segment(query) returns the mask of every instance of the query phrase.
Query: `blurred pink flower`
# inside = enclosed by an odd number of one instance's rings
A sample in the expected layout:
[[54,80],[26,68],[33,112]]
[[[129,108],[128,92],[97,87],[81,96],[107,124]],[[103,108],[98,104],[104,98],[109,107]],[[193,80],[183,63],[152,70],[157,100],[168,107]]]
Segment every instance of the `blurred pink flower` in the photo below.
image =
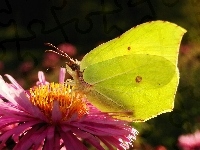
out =
[[[47,150],[58,150],[62,149],[73,150],[85,150],[88,148],[83,144],[83,140],[93,145],[97,149],[102,150],[105,148],[100,144],[103,143],[111,150],[115,148],[120,149],[127,149],[132,146],[132,142],[137,137],[135,137],[138,132],[124,121],[114,119],[107,114],[101,112],[89,103],[83,94],[79,93],[69,85],[64,82],[66,70],[61,68],[59,79],[59,83],[50,83],[46,81],[43,72],[38,73],[39,80],[36,87],[32,87],[29,91],[25,91],[10,75],[6,75],[12,84],[6,83],[0,75],[0,95],[9,102],[6,102],[0,99],[0,130],[3,131],[0,135],[0,150],[6,145],[6,141],[11,137],[16,143],[14,150],[21,150],[32,149],[36,150],[40,148]],[[9,128],[9,130],[1,130],[4,128]]]
[[46,52],[44,56],[44,58],[42,64],[43,67],[48,67],[46,68],[51,67],[55,67],[58,63],[60,59],[61,56],[57,54],[49,52]]
[[24,73],[28,72],[32,70],[34,66],[33,62],[27,61],[28,62],[23,62],[19,67],[19,69],[18,69],[20,73]]
[[182,135],[178,138],[178,145],[184,150],[197,150],[197,149],[199,150],[200,148],[200,131],[196,131],[196,132],[192,134]]
[[168,149],[164,146],[161,145],[157,146],[156,146],[155,150],[166,150]]
[[193,46],[188,44],[187,45],[185,44],[181,44],[180,49],[180,53],[183,54],[188,54],[189,53],[192,48],[193,50]]
[[58,44],[58,48],[67,54],[71,57],[75,56],[77,54],[77,50],[76,47],[69,43],[63,43],[59,45]]

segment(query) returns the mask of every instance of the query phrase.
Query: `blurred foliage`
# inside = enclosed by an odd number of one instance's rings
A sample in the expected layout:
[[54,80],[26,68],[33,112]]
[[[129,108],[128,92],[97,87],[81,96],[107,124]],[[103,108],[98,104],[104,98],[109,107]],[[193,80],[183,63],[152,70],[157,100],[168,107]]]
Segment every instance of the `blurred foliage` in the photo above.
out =
[[44,51],[49,48],[43,46],[43,43],[50,42],[56,45],[63,43],[70,43],[76,46],[78,53],[71,56],[80,60],[82,56],[101,43],[109,40],[119,35],[134,26],[143,22],[154,20],[165,20],[173,22],[189,30],[184,37],[180,51],[179,59],[180,77],[180,82],[176,98],[174,112],[163,114],[144,123],[133,123],[133,126],[138,129],[140,133],[137,140],[134,144],[136,149],[167,149],[171,150],[178,149],[177,142],[178,137],[182,134],[191,133],[200,128],[200,61],[200,9],[199,11],[200,1],[196,0],[142,0],[135,0],[119,1],[115,0],[107,1],[102,0],[74,1],[59,0],[55,1],[49,1],[25,1],[21,2],[15,1],[1,1],[0,10],[10,10],[6,13],[0,11],[0,74],[8,73],[14,76],[23,87],[27,88],[35,84],[37,77],[37,71],[42,70],[47,74],[48,80],[55,81],[60,66],[64,66],[66,60],[61,58],[51,60]]

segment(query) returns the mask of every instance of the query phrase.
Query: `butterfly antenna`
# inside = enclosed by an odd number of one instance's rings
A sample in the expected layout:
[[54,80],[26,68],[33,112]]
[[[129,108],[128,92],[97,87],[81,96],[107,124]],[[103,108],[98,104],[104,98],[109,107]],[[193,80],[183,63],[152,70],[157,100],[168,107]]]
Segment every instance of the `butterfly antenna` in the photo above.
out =
[[[51,47],[55,49],[55,50],[47,50],[44,52],[50,51],[48,52],[52,52],[61,56],[65,57],[75,64],[77,63],[66,53],[52,44],[50,43],[43,43],[46,45]],[[58,51],[55,51],[56,49]]]

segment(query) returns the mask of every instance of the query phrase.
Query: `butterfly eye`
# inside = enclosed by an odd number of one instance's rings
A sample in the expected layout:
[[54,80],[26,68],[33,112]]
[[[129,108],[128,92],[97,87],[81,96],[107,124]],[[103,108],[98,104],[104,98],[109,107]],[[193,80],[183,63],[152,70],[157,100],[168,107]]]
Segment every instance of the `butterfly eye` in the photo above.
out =
[[67,65],[71,67],[70,68],[74,71],[80,70],[80,66],[78,64],[70,63],[72,62],[67,62]]

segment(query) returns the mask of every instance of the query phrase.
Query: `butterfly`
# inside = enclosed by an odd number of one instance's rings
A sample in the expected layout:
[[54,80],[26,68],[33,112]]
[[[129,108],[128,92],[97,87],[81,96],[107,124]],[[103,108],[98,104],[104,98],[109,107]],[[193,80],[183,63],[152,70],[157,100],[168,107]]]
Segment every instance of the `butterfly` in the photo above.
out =
[[174,104],[174,100],[179,80],[179,72],[177,66],[179,48],[183,35],[186,31],[185,29],[170,22],[157,20],[145,23],[132,28],[116,38],[98,46],[84,56],[81,61],[75,60],[71,58],[61,50],[50,44],[47,44],[57,49],[63,56],[67,57],[69,61],[66,64],[66,68],[68,72],[73,78],[72,82],[75,86],[77,90],[84,93],[89,101],[96,107],[103,112],[111,112],[120,113],[124,112],[125,115],[116,115],[113,117],[130,121],[145,121],[162,113],[172,111]]

